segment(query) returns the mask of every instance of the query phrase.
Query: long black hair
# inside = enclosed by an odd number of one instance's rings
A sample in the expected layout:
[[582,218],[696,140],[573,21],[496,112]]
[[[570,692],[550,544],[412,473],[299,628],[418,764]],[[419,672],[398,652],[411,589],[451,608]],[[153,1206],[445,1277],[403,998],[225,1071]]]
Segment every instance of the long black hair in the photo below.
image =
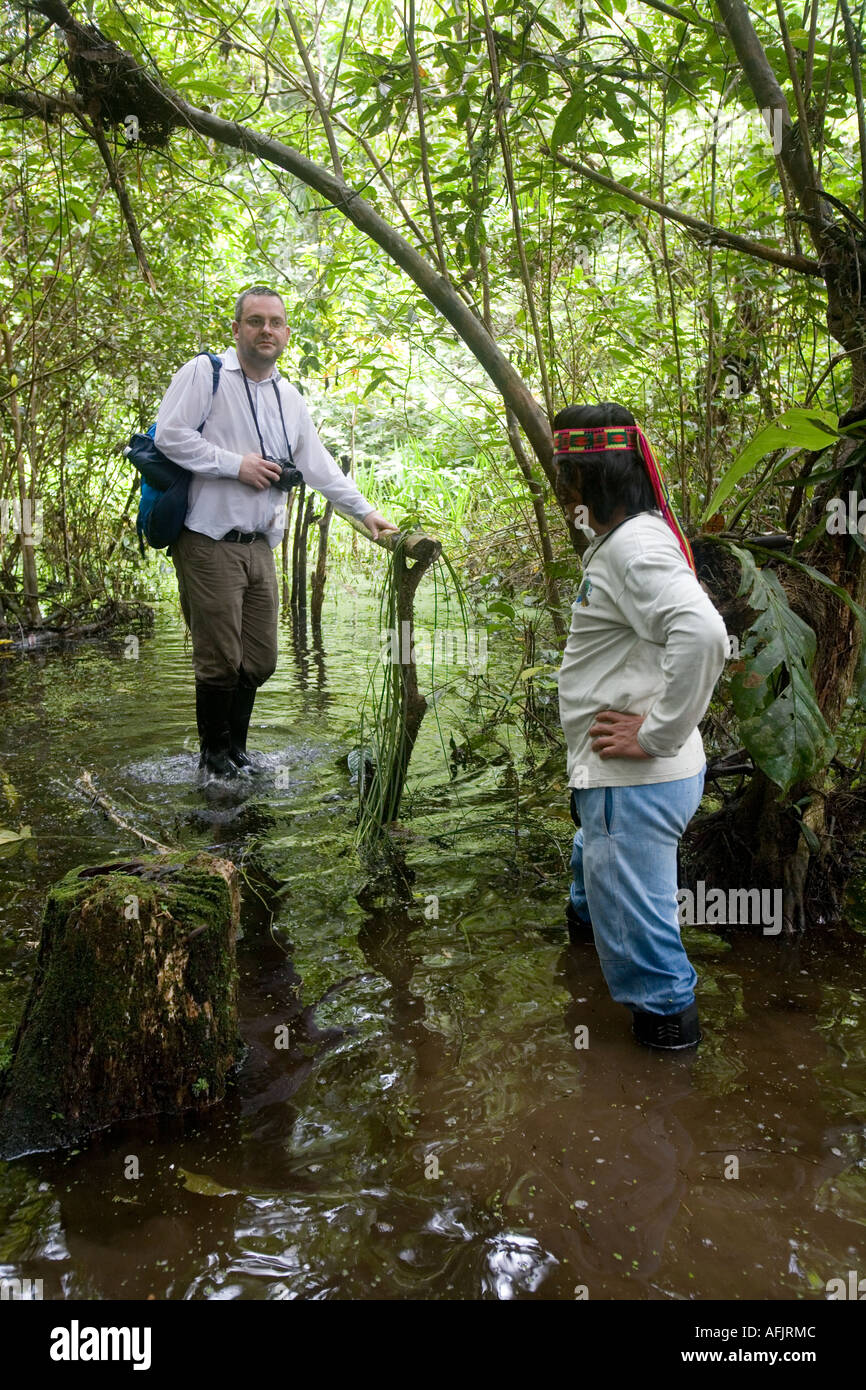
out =
[[[557,466],[566,478],[571,470],[584,503],[599,521],[606,524],[621,506],[628,517],[658,507],[644,463],[636,450],[605,450],[558,459]],[[553,420],[553,429],[628,426],[634,426],[636,422],[631,412],[617,403],[603,402],[595,405],[571,405],[559,411]]]

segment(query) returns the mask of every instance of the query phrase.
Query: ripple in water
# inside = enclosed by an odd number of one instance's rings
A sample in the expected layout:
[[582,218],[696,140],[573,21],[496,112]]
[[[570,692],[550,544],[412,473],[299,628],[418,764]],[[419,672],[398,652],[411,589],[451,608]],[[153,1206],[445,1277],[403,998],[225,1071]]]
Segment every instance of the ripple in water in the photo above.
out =
[[482,1287],[500,1300],[507,1301],[524,1292],[535,1293],[553,1267],[560,1263],[555,1257],[543,1249],[537,1240],[529,1235],[505,1232],[486,1241],[486,1255],[487,1272],[482,1275]]

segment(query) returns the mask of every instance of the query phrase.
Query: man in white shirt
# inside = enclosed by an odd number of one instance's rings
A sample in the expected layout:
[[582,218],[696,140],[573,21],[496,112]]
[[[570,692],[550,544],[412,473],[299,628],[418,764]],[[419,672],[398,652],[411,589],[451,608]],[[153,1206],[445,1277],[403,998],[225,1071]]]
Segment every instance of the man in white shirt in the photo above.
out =
[[557,494],[578,525],[587,521],[595,536],[583,557],[583,578],[572,611],[572,621],[559,676],[560,717],[566,738],[573,816],[581,827],[574,839],[573,880],[567,913],[572,941],[591,930],[611,995],[632,1009],[634,1034],[644,1044],[667,1049],[694,1046],[701,1040],[693,987],[698,979],[682,945],[678,921],[677,846],[701,799],[706,759],[698,727],[724,663],[727,637],[723,621],[696,580],[689,546],[672,512],[649,444],[625,407],[604,403],[564,409],[553,420]]
[[320,441],[302,396],[279,372],[275,364],[288,343],[289,331],[283,297],[267,286],[254,286],[238,297],[232,329],[236,345],[222,354],[218,389],[213,393],[213,372],[207,357],[194,357],[177,371],[159,408],[154,443],[170,459],[192,473],[185,527],[170,553],[177,573],[181,606],[192,636],[201,765],[211,776],[231,777],[250,764],[245,743],[256,691],[274,672],[277,660],[278,591],[273,551],[281,542],[285,525],[287,492],[279,487],[284,466],[294,464],[307,484],[365,524],[373,537],[398,528],[384,518],[345,476]]

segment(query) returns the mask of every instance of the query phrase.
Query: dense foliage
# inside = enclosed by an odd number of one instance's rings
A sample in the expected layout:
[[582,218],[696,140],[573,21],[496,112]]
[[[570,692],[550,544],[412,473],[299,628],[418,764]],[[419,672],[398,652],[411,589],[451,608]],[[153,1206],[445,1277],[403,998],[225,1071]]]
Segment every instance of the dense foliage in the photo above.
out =
[[[864,121],[858,20],[844,0],[746,10],[741,0],[677,7],[651,0],[521,3],[510,0],[410,0],[399,10],[381,0],[305,7],[94,3],[69,10],[58,0],[27,6],[0,6],[0,150],[3,172],[0,496],[42,515],[42,543],[28,547],[7,523],[0,572],[6,616],[33,626],[46,604],[153,591],[154,581],[134,542],[134,481],[119,449],[128,430],[149,423],[171,370],[200,346],[224,346],[237,288],[264,279],[285,290],[293,334],[284,367],[306,393],[332,452],[348,455],[364,487],[383,507],[440,533],[464,577],[492,598],[491,622],[522,593],[542,599],[547,618],[521,644],[531,666],[537,637],[560,639],[574,552],[550,493],[544,419],[571,400],[619,399],[639,415],[656,443],[687,526],[721,529],[731,545],[766,532],[786,532],[830,608],[817,635],[783,582],[735,549],[751,609],[733,693],[740,726],[725,733],[786,793],[827,767],[856,664],[835,670],[841,701],[825,699],[822,652],[859,645],[862,548],[856,525],[828,555],[822,497],[860,478],[838,418],[864,397]],[[531,679],[549,683],[551,660]]]

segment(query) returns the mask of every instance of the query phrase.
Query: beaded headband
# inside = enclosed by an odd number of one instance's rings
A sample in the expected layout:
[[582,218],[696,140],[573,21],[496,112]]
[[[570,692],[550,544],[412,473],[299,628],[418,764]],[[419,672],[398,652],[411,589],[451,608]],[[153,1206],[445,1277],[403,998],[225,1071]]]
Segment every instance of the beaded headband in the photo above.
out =
[[612,450],[635,450],[640,456],[646,469],[657,505],[664,519],[676,538],[691,570],[695,572],[694,557],[688,540],[671,506],[668,491],[659,466],[648,440],[639,426],[615,427],[588,427],[577,429],[561,429],[553,432],[553,452],[558,455],[577,455]]
[[[635,427],[588,427],[579,429],[564,429],[553,432],[554,453],[561,454],[593,452],[605,450],[623,450],[635,448]],[[633,438],[628,438],[629,432]]]

